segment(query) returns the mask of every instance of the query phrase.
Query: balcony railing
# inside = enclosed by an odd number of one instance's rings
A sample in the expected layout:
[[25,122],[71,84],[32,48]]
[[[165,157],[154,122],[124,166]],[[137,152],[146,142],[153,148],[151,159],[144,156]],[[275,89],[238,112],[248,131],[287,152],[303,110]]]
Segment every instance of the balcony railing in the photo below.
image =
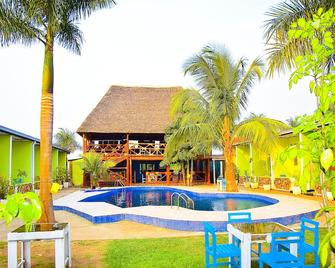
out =
[[104,158],[122,157],[128,152],[129,155],[142,156],[140,155],[147,156],[163,156],[166,145],[165,143],[140,143],[118,144],[112,144],[92,143],[87,144],[87,151],[94,151],[98,153],[104,154]]

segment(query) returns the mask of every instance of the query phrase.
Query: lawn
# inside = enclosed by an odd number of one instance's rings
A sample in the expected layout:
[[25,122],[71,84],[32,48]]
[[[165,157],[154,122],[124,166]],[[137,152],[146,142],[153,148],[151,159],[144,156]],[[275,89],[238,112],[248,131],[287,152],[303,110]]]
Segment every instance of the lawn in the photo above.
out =
[[[204,241],[203,236],[196,236],[194,237],[146,239],[111,240],[89,241],[72,241],[72,247],[73,267],[133,267],[204,267]],[[32,243],[32,256],[33,267],[54,267],[54,252],[53,243],[40,241]],[[7,246],[5,242],[0,242],[0,267],[6,267]],[[218,235],[219,242],[227,243],[227,235]],[[320,229],[320,239],[326,234],[326,229]],[[259,267],[255,262],[252,267]],[[308,261],[312,260],[310,255]],[[309,236],[306,240],[310,240]]]

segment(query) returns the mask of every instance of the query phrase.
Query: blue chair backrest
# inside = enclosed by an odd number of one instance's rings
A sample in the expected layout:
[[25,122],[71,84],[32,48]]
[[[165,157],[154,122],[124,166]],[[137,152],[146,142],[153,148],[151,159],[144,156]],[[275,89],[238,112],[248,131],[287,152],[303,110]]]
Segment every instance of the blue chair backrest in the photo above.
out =
[[[205,245],[206,249],[209,249],[211,246],[215,253],[216,247],[216,231],[214,227],[210,224],[206,222],[204,223],[205,239]],[[210,240],[211,237],[211,242]]]
[[298,244],[298,249],[300,248],[299,244],[300,245],[303,239],[302,232],[280,232],[276,233],[272,233],[271,250],[271,252],[274,252],[279,251],[279,247],[277,246],[283,246],[283,245],[288,248],[290,248],[290,244]]
[[315,247],[317,251],[318,250],[319,242],[319,231],[318,233],[319,227],[319,222],[303,217],[301,219],[301,231],[304,239],[305,241],[305,233],[308,232],[314,233],[313,234],[313,238],[314,242],[313,247]]
[[251,212],[236,212],[232,213],[228,213],[228,224],[239,223],[252,223]]

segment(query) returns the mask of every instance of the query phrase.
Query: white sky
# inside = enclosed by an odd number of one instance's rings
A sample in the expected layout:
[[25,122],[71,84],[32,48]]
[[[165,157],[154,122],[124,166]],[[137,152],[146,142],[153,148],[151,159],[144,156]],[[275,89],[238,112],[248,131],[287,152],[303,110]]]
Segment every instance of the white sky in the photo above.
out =
[[[116,84],[127,85],[180,86],[189,87],[194,86],[191,79],[183,76],[182,65],[188,57],[196,53],[206,44],[213,42],[225,45],[236,58],[243,56],[251,59],[264,54],[263,23],[266,18],[264,13],[279,0],[128,0],[117,0],[118,4],[115,8],[97,12],[80,24],[85,37],[81,56],[74,55],[59,47],[55,47],[55,80],[54,95],[55,101],[54,130],[60,127],[64,127],[76,130],[89,113],[95,106],[111,85]],[[0,49],[0,124],[34,136],[39,137],[39,119],[41,80],[43,57],[43,46],[39,44],[26,48],[15,46]],[[282,75],[271,80],[265,80],[255,85],[249,100],[248,112],[264,113],[269,117],[284,120],[291,116],[312,112],[315,108],[315,101],[305,84],[288,91],[288,76]]]

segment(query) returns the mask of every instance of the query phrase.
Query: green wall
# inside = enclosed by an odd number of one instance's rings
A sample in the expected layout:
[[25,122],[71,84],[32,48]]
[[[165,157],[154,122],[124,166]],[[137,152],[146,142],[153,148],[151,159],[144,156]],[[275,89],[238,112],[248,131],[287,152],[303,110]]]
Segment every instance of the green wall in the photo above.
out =
[[40,172],[40,147],[39,145],[35,145],[35,149],[34,153],[35,157],[34,166],[34,170],[35,180],[38,180],[39,182]]
[[67,155],[66,153],[62,151],[58,151],[58,166],[64,169],[68,168],[67,167]]
[[32,169],[32,148],[33,142],[29,141],[13,141],[12,144],[12,178],[18,178],[17,175],[19,169],[26,172],[27,176],[24,180],[24,182],[29,182],[31,181]]
[[10,174],[10,161],[10,136],[8,135],[0,135],[0,177],[7,178],[9,178]]
[[57,169],[58,165],[58,150],[53,148],[52,151],[52,175],[54,179],[56,176]]
[[249,159],[250,161],[249,152],[249,145],[238,145],[237,147],[236,145],[237,161],[237,167],[239,171],[239,175],[242,176],[244,176],[246,172],[250,177],[250,168]]
[[77,159],[79,160],[75,160],[71,161],[71,176],[73,185],[77,186],[81,186],[83,183],[83,175],[82,164],[83,160],[81,159]]

